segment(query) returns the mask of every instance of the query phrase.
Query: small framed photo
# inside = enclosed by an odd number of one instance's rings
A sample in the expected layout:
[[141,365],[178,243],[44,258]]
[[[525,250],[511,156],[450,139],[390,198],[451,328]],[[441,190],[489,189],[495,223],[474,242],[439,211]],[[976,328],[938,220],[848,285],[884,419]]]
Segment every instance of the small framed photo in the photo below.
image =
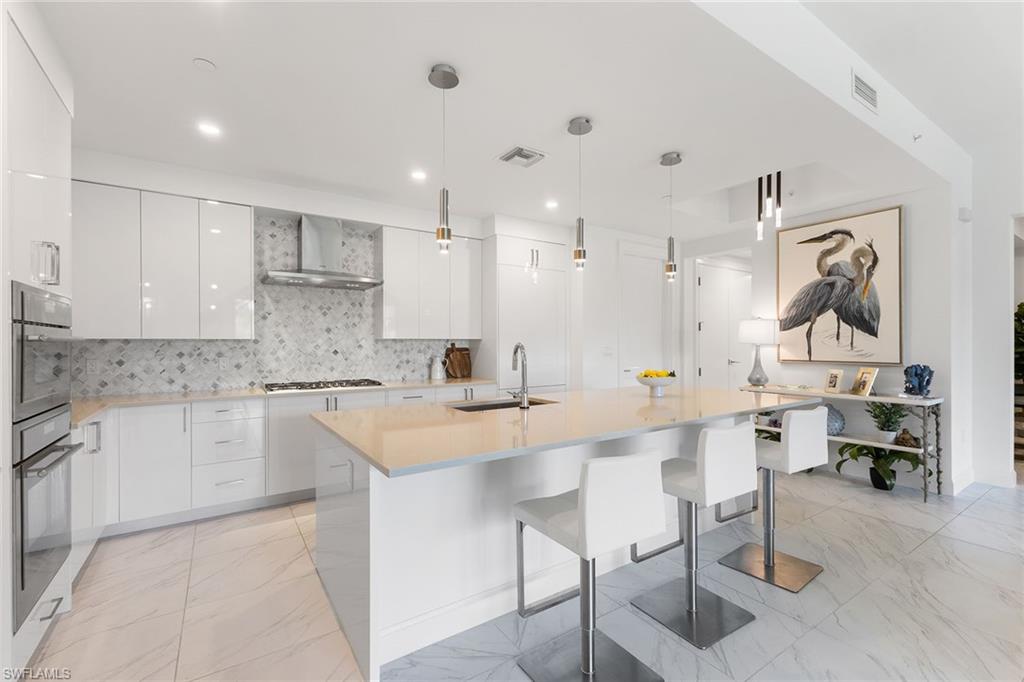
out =
[[851,393],[855,395],[864,396],[869,396],[879,368],[871,367],[861,367],[858,370],[854,383],[851,389]]
[[829,393],[839,393],[842,378],[844,371],[841,369],[831,369],[827,372],[824,390]]

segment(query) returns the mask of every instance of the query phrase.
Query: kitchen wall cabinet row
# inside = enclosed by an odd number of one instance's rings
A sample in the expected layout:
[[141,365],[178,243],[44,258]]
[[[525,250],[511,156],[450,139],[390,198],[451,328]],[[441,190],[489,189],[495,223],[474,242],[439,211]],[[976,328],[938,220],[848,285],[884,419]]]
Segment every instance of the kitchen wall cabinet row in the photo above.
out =
[[309,416],[315,412],[492,398],[498,396],[496,384],[465,386],[433,387],[357,392],[335,392],[119,408],[105,411],[100,418],[84,423],[76,430],[75,439],[87,445],[73,459],[76,556],[86,559],[93,543],[106,526],[163,517],[173,520],[175,515],[192,510],[223,509],[222,505],[314,489],[316,474],[315,440],[320,428]]
[[253,339],[254,292],[252,207],[94,183],[76,181],[72,183],[72,230],[78,278],[73,307],[73,336],[80,338],[220,339]]
[[9,16],[4,12],[7,45],[5,53],[6,84],[3,99],[6,116],[6,178],[9,210],[6,215],[10,254],[7,260],[11,279],[52,290],[64,296],[72,296],[71,252],[72,248],[70,177],[71,155],[71,115],[27,43]]
[[374,290],[375,325],[377,338],[407,339],[478,339],[481,335],[481,242],[476,239],[457,237],[453,239],[447,255],[440,253],[433,233],[384,226],[375,234],[376,269],[385,284]]

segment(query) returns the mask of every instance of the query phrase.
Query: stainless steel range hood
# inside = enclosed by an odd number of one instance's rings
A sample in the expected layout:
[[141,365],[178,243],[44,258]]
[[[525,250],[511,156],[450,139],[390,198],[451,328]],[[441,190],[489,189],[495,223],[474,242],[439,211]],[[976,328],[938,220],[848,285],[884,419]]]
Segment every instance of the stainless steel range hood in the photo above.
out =
[[370,276],[350,273],[343,270],[344,250],[342,220],[317,216],[301,215],[299,223],[299,268],[295,270],[269,270],[261,281],[266,284],[358,290],[365,290],[381,285],[383,281]]

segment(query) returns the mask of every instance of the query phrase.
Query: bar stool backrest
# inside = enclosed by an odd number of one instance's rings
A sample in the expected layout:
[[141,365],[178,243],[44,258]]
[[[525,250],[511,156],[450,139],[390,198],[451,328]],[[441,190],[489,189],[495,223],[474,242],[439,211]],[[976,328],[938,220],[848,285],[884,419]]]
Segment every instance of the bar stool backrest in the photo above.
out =
[[754,423],[747,421],[732,427],[704,428],[699,435],[697,462],[697,484],[702,487],[703,499],[695,501],[705,506],[711,506],[723,501],[757,490],[757,472]]
[[579,551],[582,558],[591,559],[601,554],[662,533],[666,528],[665,506],[662,489],[661,464],[662,457],[658,451],[653,450],[631,455],[595,458],[582,462],[579,492]]
[[783,452],[783,466],[786,474],[828,464],[827,419],[828,411],[826,407],[820,406],[810,410],[787,410],[783,416],[781,445]]

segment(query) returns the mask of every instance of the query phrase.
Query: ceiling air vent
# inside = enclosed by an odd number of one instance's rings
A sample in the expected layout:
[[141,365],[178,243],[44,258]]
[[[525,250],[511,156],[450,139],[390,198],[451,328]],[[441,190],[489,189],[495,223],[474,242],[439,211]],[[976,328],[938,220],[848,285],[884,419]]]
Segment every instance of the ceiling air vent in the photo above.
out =
[[526,168],[536,164],[545,158],[545,154],[540,151],[520,146],[517,146],[497,157],[500,161]]
[[878,108],[878,98],[876,89],[869,84],[861,77],[853,71],[852,76],[852,92],[853,98],[861,103],[877,114]]

